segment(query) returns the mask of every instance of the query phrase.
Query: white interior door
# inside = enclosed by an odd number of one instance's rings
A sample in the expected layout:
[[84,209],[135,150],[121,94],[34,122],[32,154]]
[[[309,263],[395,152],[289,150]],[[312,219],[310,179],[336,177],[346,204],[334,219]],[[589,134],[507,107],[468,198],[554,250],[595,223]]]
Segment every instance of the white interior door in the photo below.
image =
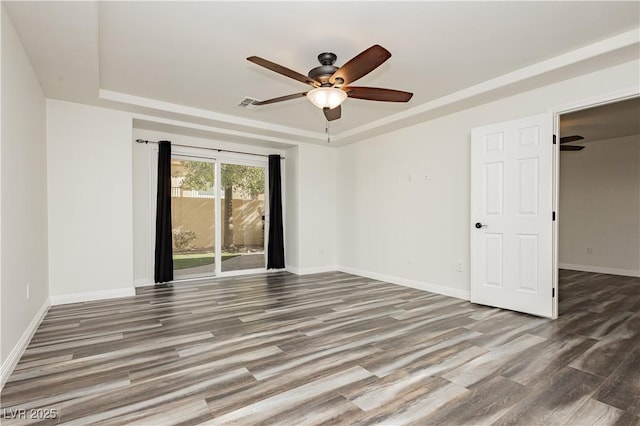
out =
[[471,148],[471,302],[498,307],[545,317],[553,317],[553,290],[552,189],[553,156],[552,113],[475,128],[472,132]]

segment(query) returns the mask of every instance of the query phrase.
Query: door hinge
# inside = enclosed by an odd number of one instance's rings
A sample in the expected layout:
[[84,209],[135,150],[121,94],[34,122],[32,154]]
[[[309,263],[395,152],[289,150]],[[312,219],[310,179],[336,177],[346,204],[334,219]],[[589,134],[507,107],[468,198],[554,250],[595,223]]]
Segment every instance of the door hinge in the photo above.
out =
[[554,133],[553,138],[553,143],[555,146],[556,142],[556,136]]
[[555,288],[552,288],[552,298],[555,298]]

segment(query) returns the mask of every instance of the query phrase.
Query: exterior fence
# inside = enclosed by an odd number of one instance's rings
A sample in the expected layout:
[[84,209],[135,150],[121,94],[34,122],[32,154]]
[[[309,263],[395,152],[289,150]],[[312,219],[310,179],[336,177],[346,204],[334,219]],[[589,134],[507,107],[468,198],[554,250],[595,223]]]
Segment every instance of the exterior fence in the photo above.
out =
[[[194,231],[196,238],[190,243],[192,250],[199,250],[213,248],[214,244],[214,198],[200,198],[172,197],[172,222],[174,231]],[[264,200],[262,196],[255,200],[233,199],[232,210],[233,214],[231,228],[233,232],[233,242],[238,247],[262,247],[264,243],[264,236],[262,216],[264,215]],[[222,225],[225,220],[224,199],[221,203],[222,213]],[[223,242],[226,232],[223,224],[221,237]],[[174,250],[177,250],[174,237]]]

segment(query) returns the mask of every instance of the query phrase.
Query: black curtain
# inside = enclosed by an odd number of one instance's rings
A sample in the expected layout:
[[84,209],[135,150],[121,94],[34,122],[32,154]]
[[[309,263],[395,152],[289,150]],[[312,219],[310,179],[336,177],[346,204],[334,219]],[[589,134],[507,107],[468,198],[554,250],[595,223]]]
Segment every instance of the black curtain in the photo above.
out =
[[281,172],[281,159],[280,155],[269,155],[269,210],[269,233],[267,257],[267,269],[280,269],[285,267],[284,246],[283,228],[282,207]]
[[155,255],[155,270],[154,277],[156,283],[161,283],[168,282],[173,280],[172,237],[171,208],[171,145],[170,141],[161,141],[157,143],[159,147],[158,164],[157,195],[156,224]]

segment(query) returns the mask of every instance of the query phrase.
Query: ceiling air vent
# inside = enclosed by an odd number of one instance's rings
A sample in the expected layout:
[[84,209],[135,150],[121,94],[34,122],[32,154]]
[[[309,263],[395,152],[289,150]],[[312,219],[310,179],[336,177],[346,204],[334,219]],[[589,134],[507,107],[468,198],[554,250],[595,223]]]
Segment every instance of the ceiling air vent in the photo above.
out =
[[260,109],[260,107],[254,104],[261,101],[253,98],[245,97],[246,98],[242,99],[238,105],[238,107],[242,108],[255,109]]

